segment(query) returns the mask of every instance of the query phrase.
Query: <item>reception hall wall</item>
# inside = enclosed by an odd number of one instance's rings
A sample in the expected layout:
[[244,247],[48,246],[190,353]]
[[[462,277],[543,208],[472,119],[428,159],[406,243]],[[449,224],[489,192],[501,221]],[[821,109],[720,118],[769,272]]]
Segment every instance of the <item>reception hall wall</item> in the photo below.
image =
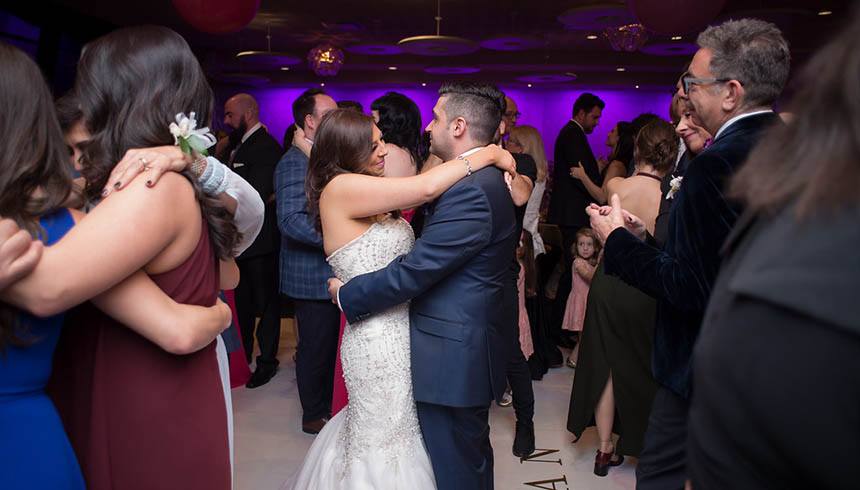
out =
[[[671,97],[669,87],[664,91],[641,91],[632,87],[628,90],[615,90],[579,88],[561,89],[521,88],[510,88],[501,83],[499,87],[516,101],[522,114],[518,122],[519,125],[531,125],[537,128],[544,140],[548,159],[552,159],[552,149],[560,128],[570,120],[573,103],[580,94],[587,91],[597,95],[607,103],[599,126],[588,138],[596,156],[606,155],[609,150],[605,145],[606,137],[617,122],[630,120],[644,112],[651,112],[667,120]],[[260,105],[261,120],[277,140],[281,140],[287,127],[293,122],[291,104],[305,88],[258,87],[247,91],[257,98]],[[370,106],[373,100],[390,90],[401,92],[414,100],[420,108],[425,126],[432,118],[432,110],[437,98],[438,84],[435,88],[415,87],[393,86],[389,88],[372,88],[328,86],[323,89],[337,100],[354,100],[362,104],[366,113],[370,113]],[[221,114],[221,106],[226,99],[241,88],[217,87],[217,114]]]

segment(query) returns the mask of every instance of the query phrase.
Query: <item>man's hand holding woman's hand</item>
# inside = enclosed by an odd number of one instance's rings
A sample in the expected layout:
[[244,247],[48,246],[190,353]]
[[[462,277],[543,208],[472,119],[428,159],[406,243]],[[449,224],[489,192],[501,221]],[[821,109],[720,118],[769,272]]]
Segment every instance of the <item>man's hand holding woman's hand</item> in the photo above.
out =
[[627,212],[622,209],[620,199],[617,194],[613,194],[610,199],[610,206],[600,206],[596,204],[591,204],[586,208],[586,212],[589,216],[592,230],[594,231],[601,243],[605,244],[607,238],[616,228],[625,228],[640,239],[644,239],[646,234],[646,230],[644,222],[634,215]]

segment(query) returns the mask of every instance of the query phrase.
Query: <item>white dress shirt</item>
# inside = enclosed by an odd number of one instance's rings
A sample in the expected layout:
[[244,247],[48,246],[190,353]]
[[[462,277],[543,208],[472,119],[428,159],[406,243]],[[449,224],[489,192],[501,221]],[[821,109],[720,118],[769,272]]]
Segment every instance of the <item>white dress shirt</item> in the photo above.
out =
[[225,193],[237,201],[237,205],[233,217],[233,221],[238,231],[242,234],[242,238],[234,253],[237,257],[252,244],[260,232],[264,221],[265,205],[259,193],[244,179],[225,165],[227,185]]
[[255,125],[248,129],[241,139],[241,143],[243,143],[256,131],[262,127],[262,125],[259,121]]
[[761,110],[743,114],[738,115],[730,119],[725,123],[721,126],[717,133],[714,137],[714,142],[724,133],[727,128],[736,122],[744,118],[750,117],[756,115],[768,113],[773,113],[773,110],[768,109],[766,110]]
[[545,247],[541,236],[539,232],[539,219],[540,207],[543,197],[546,185],[546,181],[541,182],[535,182],[531,195],[527,203],[524,217],[523,228],[531,233],[535,259],[541,254],[545,253]]

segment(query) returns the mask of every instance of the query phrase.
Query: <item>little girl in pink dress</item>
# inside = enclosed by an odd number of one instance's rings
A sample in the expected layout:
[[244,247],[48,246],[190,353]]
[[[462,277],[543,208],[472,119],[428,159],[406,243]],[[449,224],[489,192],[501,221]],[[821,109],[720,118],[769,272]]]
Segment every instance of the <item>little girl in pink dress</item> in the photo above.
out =
[[[572,251],[574,255],[572,277],[572,288],[567,300],[562,326],[563,330],[581,332],[585,316],[588,292],[598,261],[600,246],[591,228],[583,228],[577,232],[575,244]],[[579,341],[567,361],[568,367],[575,368],[578,355]]]

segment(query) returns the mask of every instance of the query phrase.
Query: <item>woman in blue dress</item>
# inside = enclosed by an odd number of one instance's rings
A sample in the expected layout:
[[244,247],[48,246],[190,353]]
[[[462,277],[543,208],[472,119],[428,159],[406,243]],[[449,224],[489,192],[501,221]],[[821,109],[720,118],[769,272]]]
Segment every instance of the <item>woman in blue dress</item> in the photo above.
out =
[[[0,302],[0,490],[76,490],[86,488],[78,463],[55,407],[44,391],[51,373],[53,355],[63,322],[63,313],[39,319]],[[4,236],[16,225],[49,246],[59,240],[75,223],[76,215],[64,207],[72,192],[71,168],[68,151],[54,113],[52,97],[36,64],[22,51],[0,42],[0,66],[4,67],[0,82],[0,158],[0,217]],[[194,338],[190,348],[198,349],[208,344],[229,322],[229,309],[221,302],[210,308],[177,305],[141,271],[102,295],[94,302],[104,310],[163,348],[176,340],[179,329]],[[7,270],[0,271],[0,278],[7,279]],[[9,266],[8,257],[4,255],[3,267]],[[39,245],[33,245],[29,252],[38,251]]]

